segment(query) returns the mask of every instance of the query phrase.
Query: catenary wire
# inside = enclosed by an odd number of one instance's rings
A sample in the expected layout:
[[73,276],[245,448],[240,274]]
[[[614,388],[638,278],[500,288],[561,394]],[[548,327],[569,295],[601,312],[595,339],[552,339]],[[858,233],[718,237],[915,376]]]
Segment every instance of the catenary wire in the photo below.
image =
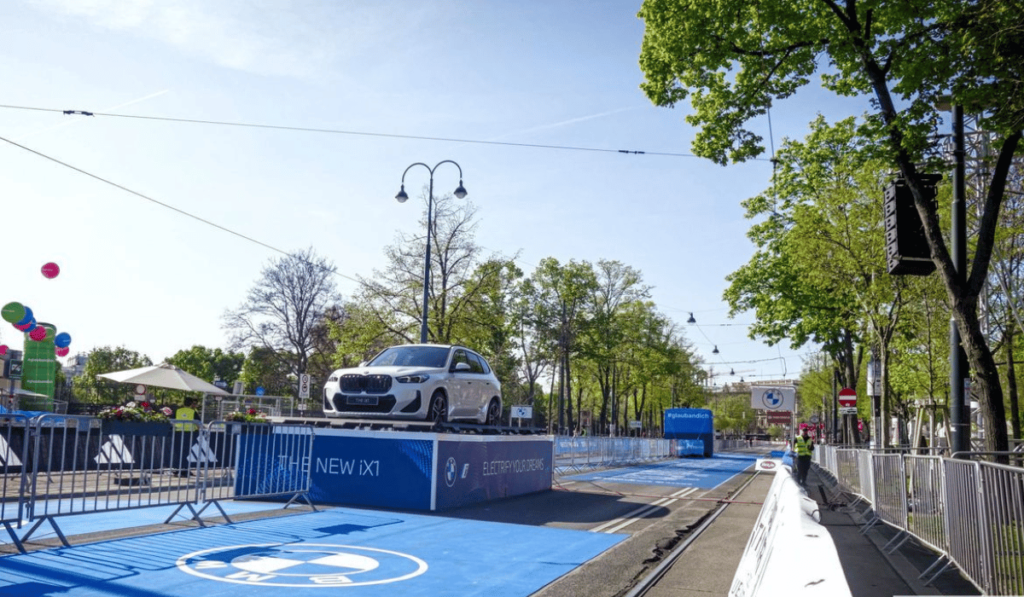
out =
[[[0,140],[42,158],[130,194],[146,200],[212,227],[258,245],[285,256],[291,256],[289,252],[216,223],[191,213],[105,178],[82,169],[69,163],[31,148],[0,135]],[[765,359],[727,362],[723,361],[717,364],[741,364],[782,359],[785,364],[784,356]],[[363,281],[331,269],[331,273],[363,286]],[[700,325],[694,324],[709,343],[713,343],[703,331]],[[743,324],[703,324],[707,325],[745,325]]]
[[[283,255],[290,256],[288,252],[261,241],[186,211],[115,182],[77,167],[71,164],[1,136],[0,140],[45,159],[128,193],[156,204],[215,228]],[[359,280],[333,270],[334,274],[361,284]]]
[[[388,138],[505,146],[538,149],[545,149],[675,157],[699,157],[692,154],[684,153],[613,149],[588,147],[464,139],[359,131],[253,123],[231,122],[201,119],[162,117],[60,109],[0,104],[0,108],[58,113],[91,117],[102,116],[106,117],[194,124],[329,134],[349,135]],[[288,257],[288,252],[176,207],[50,156],[1,136],[0,140],[121,190],[238,237]],[[362,285],[363,281],[333,270],[333,274]],[[698,324],[698,330],[708,342],[714,344]],[[740,326],[749,324],[705,324],[711,326]],[[769,159],[757,158],[753,160],[774,162],[774,144],[772,148],[773,157]]]
[[[642,150],[614,149],[593,147],[482,140],[389,133],[281,125],[258,123],[232,122],[202,119],[166,117],[98,112],[82,110],[66,110],[40,107],[0,104],[0,108],[16,110],[28,110],[94,117],[101,116],[105,117],[169,122],[178,123],[265,129],[285,131],[387,138],[514,147],[524,148],[623,154],[668,157],[702,158],[694,154],[679,152],[666,152]],[[752,158],[752,161],[771,161],[765,158]]]

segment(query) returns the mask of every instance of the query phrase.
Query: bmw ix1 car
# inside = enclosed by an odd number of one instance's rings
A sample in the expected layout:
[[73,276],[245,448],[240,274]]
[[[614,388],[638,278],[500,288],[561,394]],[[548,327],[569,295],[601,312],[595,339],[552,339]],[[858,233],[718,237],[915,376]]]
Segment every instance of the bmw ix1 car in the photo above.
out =
[[335,370],[324,386],[323,409],[328,417],[351,418],[382,418],[435,421],[439,422],[465,420],[488,425],[500,425],[502,410],[500,383],[484,358],[468,348],[454,345],[417,344],[389,347],[358,367]]

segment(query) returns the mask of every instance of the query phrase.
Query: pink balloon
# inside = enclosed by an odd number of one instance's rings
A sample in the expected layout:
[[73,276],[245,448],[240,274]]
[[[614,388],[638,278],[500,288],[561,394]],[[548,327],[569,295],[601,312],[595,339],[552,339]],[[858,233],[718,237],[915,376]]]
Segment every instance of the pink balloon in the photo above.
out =
[[41,270],[43,275],[48,279],[52,279],[58,276],[60,272],[60,268],[57,264],[52,262],[48,262],[42,266]]
[[67,346],[62,348],[56,348],[56,355],[62,357],[67,356],[70,350]]
[[8,350],[8,346],[6,345],[0,345],[0,355],[4,355],[6,354]]
[[29,332],[34,329],[36,325],[34,320],[29,322],[21,325],[14,324],[14,327],[19,330],[25,332]]
[[41,341],[45,339],[47,335],[47,329],[43,326],[37,326],[29,333],[30,339],[37,341]]

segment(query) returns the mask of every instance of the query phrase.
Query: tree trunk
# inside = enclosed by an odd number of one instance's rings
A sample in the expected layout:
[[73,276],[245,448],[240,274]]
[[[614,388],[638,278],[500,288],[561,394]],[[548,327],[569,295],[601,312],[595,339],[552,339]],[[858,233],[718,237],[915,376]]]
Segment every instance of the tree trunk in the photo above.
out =
[[1010,404],[1012,431],[1015,438],[1024,438],[1022,434],[1020,413],[1018,391],[1015,369],[1014,347],[1015,333],[1014,323],[1010,322],[1005,338],[1007,369],[1007,392],[1009,396]]
[[[961,341],[967,356],[970,367],[977,381],[985,430],[986,450],[998,452],[1008,452],[1009,446],[1006,425],[1005,408],[998,370],[992,353],[982,333],[976,307],[973,301],[958,301],[954,306],[954,314],[962,335],[966,332]],[[1005,455],[996,459],[999,463],[1008,464],[1009,460]]]

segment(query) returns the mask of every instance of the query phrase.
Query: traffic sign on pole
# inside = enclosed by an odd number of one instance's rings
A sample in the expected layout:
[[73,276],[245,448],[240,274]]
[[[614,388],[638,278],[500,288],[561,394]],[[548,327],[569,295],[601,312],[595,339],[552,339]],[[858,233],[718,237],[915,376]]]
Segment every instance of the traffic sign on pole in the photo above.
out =
[[848,388],[843,388],[839,393],[838,399],[839,407],[839,414],[857,414],[857,409],[856,405],[857,399],[855,390]]
[[845,407],[855,407],[856,405],[857,398],[855,390],[848,388],[844,388],[839,392],[838,401],[840,406]]

